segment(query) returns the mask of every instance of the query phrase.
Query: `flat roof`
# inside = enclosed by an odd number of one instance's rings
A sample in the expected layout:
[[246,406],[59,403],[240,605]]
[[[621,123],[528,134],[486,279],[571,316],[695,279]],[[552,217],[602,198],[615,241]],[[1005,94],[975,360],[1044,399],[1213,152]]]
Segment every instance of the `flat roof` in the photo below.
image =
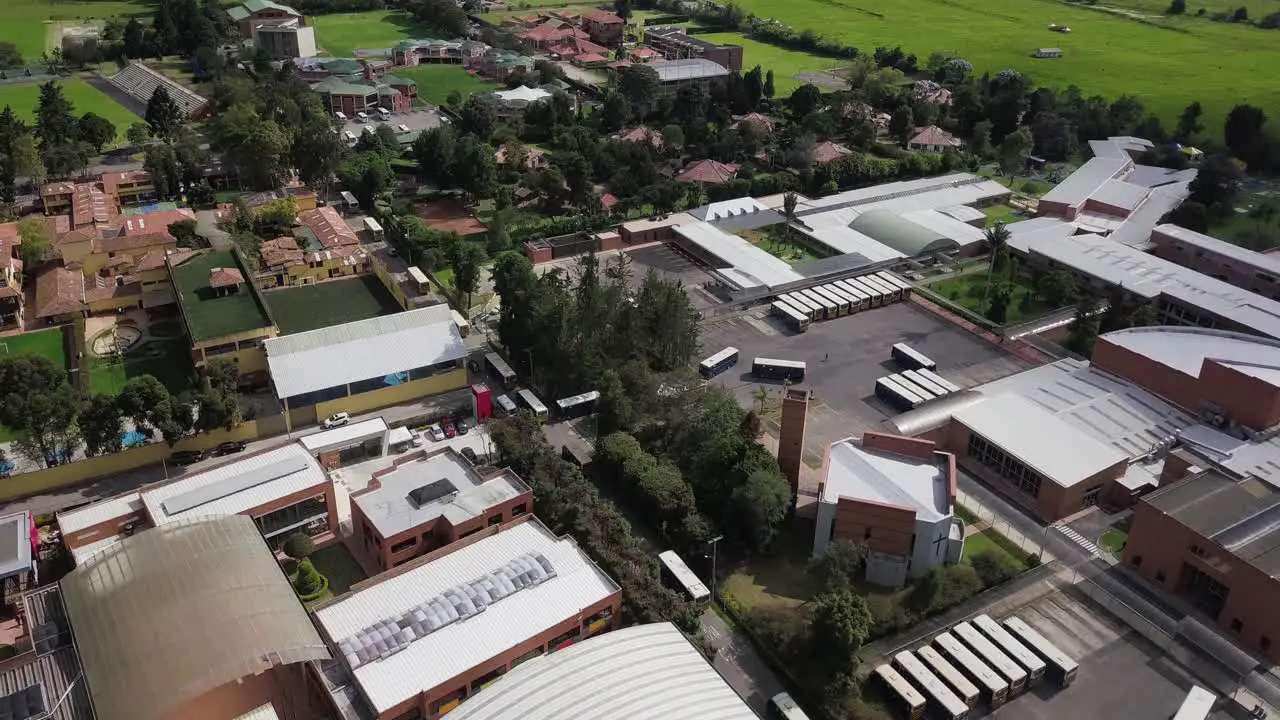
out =
[[673,624],[664,622],[629,627],[605,633],[559,651],[523,663],[450,713],[451,720],[560,720],[571,717],[578,720],[756,720],[758,716]]
[[[172,280],[176,289],[183,317],[192,343],[263,328],[270,328],[273,324],[269,313],[252,283],[251,273],[240,265],[232,251],[213,250],[191,257],[172,269]],[[210,272],[216,268],[240,269],[246,281],[229,294],[218,294],[210,285]]]
[[1276,386],[1280,386],[1280,341],[1228,331],[1187,326],[1157,326],[1125,329],[1101,336],[1108,342],[1189,376],[1198,377],[1206,359],[1216,361]]
[[948,479],[940,463],[865,447],[853,437],[831,444],[829,452],[829,463],[823,487],[822,502],[835,504],[841,498],[866,500],[914,510],[922,520],[936,522],[951,515]]
[[957,412],[953,418],[1054,483],[1064,487],[1070,487],[1130,458],[1122,452],[1100,441],[1026,398],[1013,394],[999,394]]
[[57,513],[57,522],[64,535],[86,529],[98,524],[143,510],[140,492],[130,492],[78,508]]
[[267,703],[235,719],[238,720],[280,720],[272,703]]
[[1095,200],[1117,207],[1131,210],[1137,207],[1146,197],[1150,191],[1148,188],[1133,184],[1120,180],[1109,180],[1101,185],[1090,197]]
[[1235,556],[1274,578],[1280,575],[1280,489],[1255,478],[1236,481],[1215,471],[1207,471],[1147,495],[1144,501],[1200,534],[1218,543]]
[[447,305],[443,304],[269,339],[264,342],[271,375],[279,397],[286,398],[346,384],[386,376],[388,386],[409,380],[403,375],[412,369],[460,360],[466,357],[467,351]]
[[315,618],[333,644],[338,645],[385,619],[396,619],[464,583],[470,583],[532,553],[541,555],[554,568],[555,576],[489,604],[485,611],[451,623],[411,642],[397,653],[372,661],[359,663],[351,673],[361,692],[377,713],[384,713],[409,698],[436,687],[567,620],[578,618],[582,609],[606,599],[619,591],[618,585],[594,565],[570,536],[557,537],[534,517],[467,546],[392,575],[350,593],[315,611]]
[[[527,486],[508,468],[489,476],[481,476],[468,461],[452,449],[429,453],[422,451],[396,460],[386,473],[374,476],[380,486],[352,496],[351,501],[360,508],[383,537],[390,537],[443,516],[454,526],[483,514],[488,510],[529,490]],[[422,488],[430,488],[428,494],[411,497],[412,493]]]
[[743,289],[762,286],[772,287],[803,279],[787,262],[748,242],[742,238],[725,232],[708,222],[698,222],[693,224],[681,225],[674,228],[675,233],[697,246],[706,253],[723,261],[729,267],[718,270]]
[[648,64],[657,72],[661,83],[696,80],[708,78],[723,77],[730,74],[728,69],[710,60],[703,58],[687,58],[667,61],[655,61]]
[[1280,258],[1274,255],[1258,252],[1171,224],[1162,224],[1155,227],[1154,230],[1178,243],[1181,243],[1226,257],[1250,267],[1280,276]]
[[698,219],[686,213],[681,212],[659,217],[639,219],[622,223],[621,228],[632,233],[696,223]]
[[388,431],[387,423],[380,417],[371,419],[328,430],[317,432],[301,437],[298,442],[310,453],[315,454],[333,449],[348,447],[361,442],[386,435]]
[[975,200],[991,196],[1010,195],[1009,189],[989,179],[970,173],[961,172],[926,178],[886,183],[847,191],[819,198],[802,199],[797,208],[797,216],[805,217],[813,213],[844,207],[850,207],[890,201],[897,199],[926,197],[942,204],[931,204],[914,209],[937,208],[971,204]]
[[88,544],[70,549],[75,565],[78,566],[86,562],[95,556],[105,551],[114,547],[125,539],[126,536],[122,534],[113,534],[95,541]]
[[330,481],[322,467],[301,445],[292,443],[282,447],[253,455],[152,488],[142,490],[141,498],[154,524],[158,526],[180,519],[213,516],[238,515],[283,497],[312,488],[319,493]]
[[1095,157],[1089,160],[1041,197],[1040,202],[1060,203],[1073,207],[1081,205],[1108,182],[1118,177],[1132,166],[1134,162],[1126,157]]
[[32,564],[31,529],[31,517],[27,511],[21,511],[0,517],[0,578],[5,578],[31,570]]

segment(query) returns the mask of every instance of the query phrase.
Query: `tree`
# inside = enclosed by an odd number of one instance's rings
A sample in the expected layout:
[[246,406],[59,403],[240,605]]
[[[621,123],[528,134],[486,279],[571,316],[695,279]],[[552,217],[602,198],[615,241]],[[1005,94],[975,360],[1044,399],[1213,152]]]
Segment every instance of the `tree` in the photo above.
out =
[[856,668],[858,652],[870,633],[872,618],[864,598],[847,591],[821,595],[816,600],[811,624],[809,641],[810,649],[828,675],[851,674]]
[[123,31],[122,48],[125,59],[138,59],[146,56],[145,29],[141,22],[136,17],[130,18]]
[[1238,194],[1243,174],[1235,159],[1221,154],[1211,154],[1204,158],[1196,176],[1189,185],[1190,194],[1188,199],[1201,204],[1213,211],[1227,211]]
[[315,568],[310,558],[305,558],[298,563],[296,576],[294,580],[294,588],[301,597],[312,597],[323,591],[327,586],[327,579]]
[[1094,300],[1086,296],[1078,301],[1074,317],[1068,328],[1068,334],[1064,344],[1067,349],[1081,356],[1088,356],[1098,333],[1098,320],[1096,316],[1096,306]]
[[1232,14],[1230,20],[1234,23],[1242,23],[1248,21],[1248,12],[1247,7],[1242,6],[1235,9]]
[[1004,551],[994,551],[974,554],[970,559],[970,564],[985,586],[989,588],[1000,584],[1012,578],[1020,573],[1022,569],[1021,565]]
[[909,105],[903,105],[894,111],[891,117],[888,128],[890,135],[904,147],[906,146],[910,138],[915,125],[912,111]]
[[628,21],[632,16],[631,0],[614,0],[614,11],[616,15],[624,20]]
[[39,148],[43,161],[50,171],[60,175],[67,174],[75,167],[74,157],[70,156],[78,139],[77,121],[73,114],[74,108],[72,104],[66,97],[60,84],[55,79],[40,85],[36,111],[35,135],[39,141]]
[[494,162],[492,150],[473,136],[467,135],[456,145],[453,166],[454,182],[473,200],[493,196],[497,183],[497,169]]
[[18,68],[23,66],[23,57],[15,44],[8,42],[0,42],[0,68]]
[[454,252],[450,260],[450,265],[454,272],[454,284],[460,294],[465,293],[467,310],[471,305],[471,295],[477,288],[484,263],[488,260],[483,248],[479,244],[471,242],[463,242],[455,246]]
[[1258,107],[1246,104],[1238,104],[1229,112],[1224,124],[1224,137],[1226,144],[1235,157],[1243,159],[1249,158],[1260,136],[1267,119],[1265,112]]
[[168,444],[174,444],[191,430],[193,418],[188,408],[182,404],[152,375],[142,375],[128,380],[117,397],[121,413],[133,420],[136,430],[150,438],[158,430]]
[[376,198],[390,187],[395,177],[394,172],[387,157],[377,152],[366,151],[356,154],[338,167],[337,176],[341,183],[349,189],[359,202],[362,208],[369,212],[374,211]]
[[27,177],[35,186],[43,183],[46,170],[37,148],[34,134],[29,131],[24,131],[15,139],[11,158],[13,162],[16,175],[20,177]]
[[327,116],[322,113],[312,112],[304,116],[292,144],[290,152],[293,164],[302,180],[313,187],[326,189],[338,171],[346,148],[339,135],[335,134]]
[[477,94],[469,97],[460,109],[458,126],[462,133],[471,133],[483,141],[487,141],[491,138],[497,122],[497,114],[493,102],[483,96]]
[[771,99],[775,96],[775,86],[774,71],[770,68],[766,73],[763,88],[764,97]]
[[306,534],[299,531],[288,536],[282,545],[282,550],[286,556],[299,561],[306,559],[315,551],[313,538]]
[[49,466],[68,461],[81,442],[76,420],[79,402],[76,392],[67,381],[65,371],[41,355],[22,354],[0,357],[0,424],[22,432],[23,437],[13,443],[19,452],[33,462]]
[[993,154],[994,150],[991,142],[991,136],[992,123],[988,120],[982,120],[975,123],[970,138],[970,151],[976,156],[983,159],[989,158]]
[[1026,162],[1034,146],[1034,140],[1031,130],[1026,127],[1021,127],[1003,138],[1000,144],[998,158],[1001,170],[1005,175],[1013,177],[1026,167]]
[[[1188,105],[1180,114],[1175,133],[1175,140],[1185,143],[1190,141],[1204,128],[1200,120],[1203,110],[1200,101],[1196,101]],[[1181,2],[1185,4],[1185,0],[1175,0],[1175,2]]]
[[118,452],[122,449],[123,431],[122,414],[115,397],[103,394],[93,394],[78,417],[78,423],[85,445],[85,454],[90,457]]
[[806,571],[815,588],[815,594],[851,592],[866,559],[867,549],[865,545],[841,538],[833,540],[822,553],[810,559]]
[[1008,267],[1008,244],[1011,234],[1004,222],[997,222],[996,224],[984,231],[984,240],[990,251],[991,258],[987,285],[1007,279],[1006,275]]
[[1168,15],[1183,15],[1186,11],[1186,0],[1172,0],[1164,13]]
[[757,65],[743,75],[744,91],[747,102],[747,108],[752,111],[756,110],[764,96],[764,88],[763,71],[760,65]]
[[16,180],[18,172],[15,156],[18,139],[25,131],[23,124],[17,119],[10,106],[6,105],[0,115],[0,203],[3,203],[5,213],[12,213],[16,198]]
[[144,145],[150,137],[150,126],[142,122],[137,122],[130,125],[126,132],[126,138],[131,145],[138,146]]
[[627,101],[641,119],[645,117],[656,100],[661,94],[661,82],[656,70],[646,64],[639,64],[622,68],[617,75],[617,90]]
[[443,185],[451,184],[456,142],[455,132],[451,125],[442,125],[421,133],[411,146],[411,153],[423,174]]
[[77,131],[80,138],[94,148],[95,152],[101,153],[104,146],[115,139],[116,131],[114,124],[110,121],[91,112],[87,112],[77,121]]
[[777,469],[767,470],[758,470],[748,475],[744,484],[734,489],[732,493],[731,502],[735,510],[736,525],[726,527],[726,531],[733,533],[745,546],[756,552],[763,551],[773,539],[777,526],[786,516],[792,504],[790,485]]
[[153,92],[148,102],[144,118],[152,134],[167,140],[171,138],[183,124],[185,120],[185,115],[164,86],[159,86]]
[[1255,220],[1255,224],[1257,243],[1260,248],[1265,248],[1264,235],[1264,228],[1274,222],[1278,214],[1280,214],[1280,208],[1273,202],[1269,200],[1264,200],[1249,210],[1249,217]]
[[802,118],[816,110],[820,105],[822,101],[821,91],[814,85],[809,82],[795,89],[789,99],[788,103],[795,118]]
[[19,221],[18,229],[22,242],[18,247],[21,259],[27,272],[33,274],[38,271],[45,262],[55,257],[57,252],[53,249],[50,225],[43,218],[30,216]]
[[1037,290],[1047,303],[1055,307],[1059,307],[1074,301],[1079,291],[1074,278],[1069,272],[1060,269],[1044,273],[1038,278]]
[[1208,209],[1203,203],[1191,200],[1187,200],[1162,218],[1162,222],[1171,223],[1196,232],[1207,233],[1209,229],[1210,218]]

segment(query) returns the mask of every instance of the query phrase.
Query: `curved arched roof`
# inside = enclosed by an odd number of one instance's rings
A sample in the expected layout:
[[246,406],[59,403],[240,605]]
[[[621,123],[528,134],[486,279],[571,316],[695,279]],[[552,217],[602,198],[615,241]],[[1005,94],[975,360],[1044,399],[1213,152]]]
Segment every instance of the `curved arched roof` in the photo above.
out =
[[184,704],[213,689],[278,665],[331,657],[251,517],[235,515],[184,520],[143,531],[84,563],[61,580],[62,594],[98,720],[155,720],[170,716]]
[[863,213],[853,220],[850,227],[909,257],[955,249],[959,246],[955,241],[923,226],[899,216],[888,210],[877,208]]
[[1198,377],[1205,360],[1211,359],[1274,384],[1280,384],[1280,341],[1227,330],[1180,326],[1151,326],[1114,331],[1100,336],[1106,341],[1192,377]]
[[914,437],[947,424],[955,413],[975,405],[988,397],[977,391],[969,389],[929,402],[918,408],[888,419],[884,422],[894,433],[903,436]]
[[756,715],[689,641],[671,623],[656,623],[612,631],[548,655],[525,662],[449,714],[449,720],[560,720],[564,718],[587,720],[758,720]]

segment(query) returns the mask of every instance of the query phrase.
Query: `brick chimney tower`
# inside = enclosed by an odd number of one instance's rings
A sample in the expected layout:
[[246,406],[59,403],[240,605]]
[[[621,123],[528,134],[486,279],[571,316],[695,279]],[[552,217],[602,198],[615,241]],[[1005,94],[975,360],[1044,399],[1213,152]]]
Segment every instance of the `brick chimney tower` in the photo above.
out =
[[794,509],[799,491],[799,477],[804,449],[808,405],[810,398],[810,391],[805,389],[788,388],[782,400],[778,455],[780,468],[791,484],[792,508]]

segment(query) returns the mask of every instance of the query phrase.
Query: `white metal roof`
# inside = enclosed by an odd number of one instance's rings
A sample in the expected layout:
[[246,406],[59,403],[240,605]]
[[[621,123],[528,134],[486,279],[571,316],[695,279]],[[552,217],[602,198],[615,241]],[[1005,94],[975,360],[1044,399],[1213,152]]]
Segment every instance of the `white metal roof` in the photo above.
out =
[[703,58],[687,58],[667,61],[656,61],[649,64],[657,73],[662,83],[696,80],[726,76],[730,74],[726,68],[710,60]]
[[247,457],[185,477],[170,483],[141,491],[142,501],[155,525],[159,526],[179,519],[240,514],[289,495],[314,487],[319,494],[330,481],[319,463],[299,444],[291,444]]
[[434,306],[268,339],[264,343],[271,375],[279,397],[284,398],[382,376],[396,376],[415,368],[466,358],[467,350],[446,304]]
[[701,207],[685,211],[690,215],[702,221],[713,221],[737,216],[754,214],[772,210],[769,206],[751,197],[744,197],[735,199],[710,203]]
[[1150,189],[1118,180],[1109,180],[1101,185],[1098,190],[1091,195],[1091,199],[1116,207],[1131,210],[1144,200]]
[[384,436],[388,431],[388,427],[381,417],[371,419],[328,430],[324,430],[300,437],[299,442],[308,452],[315,454],[329,450],[349,447],[355,444],[372,438]]
[[1171,224],[1163,224],[1155,227],[1155,232],[1176,242],[1226,257],[1253,268],[1280,276],[1280,258],[1274,255],[1258,252]]
[[836,503],[841,498],[866,500],[912,509],[923,521],[934,522],[951,515],[948,480],[940,463],[863,447],[855,438],[848,438],[831,445],[821,501],[825,503]]
[[1088,434],[1044,408],[1019,395],[1009,394],[995,395],[975,405],[961,409],[954,415],[955,419],[1054,483],[1064,487],[1070,487],[1118,463],[1129,460],[1127,455]]
[[1275,385],[1280,385],[1280,343],[1274,340],[1227,331],[1194,327],[1176,327],[1159,326],[1125,329],[1101,336],[1107,341],[1192,377],[1198,377],[1205,361],[1211,359],[1232,367],[1239,371]]
[[450,720],[560,720],[571,717],[578,720],[756,720],[757,716],[673,624],[666,623],[635,626],[606,633],[569,648],[524,663],[450,713]]
[[139,492],[132,492],[103,500],[83,507],[57,513],[58,524],[63,534],[73,533],[141,510],[143,506]]
[[315,617],[333,643],[353,635],[376,622],[399,615],[460,584],[474,579],[528,553],[542,553],[555,568],[557,576],[491,604],[484,612],[446,626],[413,642],[397,653],[360,666],[352,672],[358,687],[377,713],[382,713],[411,697],[438,686],[569,619],[577,618],[581,610],[618,592],[618,586],[592,563],[570,537],[558,538],[533,518],[492,536],[344,596],[315,612]]
[[1092,158],[1043,196],[1041,202],[1055,202],[1074,207],[1080,205],[1109,181],[1119,177],[1133,166],[1133,162],[1127,156],[1123,158],[1112,158],[1096,157]]
[[[455,525],[475,517],[494,507],[527,491],[527,486],[508,469],[488,477],[481,476],[464,458],[450,449],[408,461],[400,460],[392,471],[376,477],[381,486],[353,496],[351,501],[360,508],[383,537],[390,537],[442,516]],[[451,493],[421,505],[409,498],[411,491],[445,479],[454,489]]]
[[938,211],[963,222],[971,222],[977,220],[985,220],[985,215],[982,211],[975,208],[963,205],[958,205],[939,209]]
[[70,549],[75,565],[78,566],[82,564],[90,558],[118,544],[126,537],[117,533],[100,539],[86,545]]
[[983,242],[984,234],[982,230],[937,210],[928,209],[908,212],[901,216],[905,218],[956,242],[962,248]]
[[[953,190],[972,185],[981,188],[998,184],[974,174],[964,172],[932,177],[886,183],[869,187],[851,190],[819,198],[803,199],[797,209],[798,214],[803,215],[825,208],[859,205],[901,197],[945,190]],[[967,202],[955,201],[940,206],[945,207],[968,204]],[[1009,193],[1008,188],[1003,188],[1004,195]]]
[[499,100],[506,102],[523,102],[527,103],[540,101],[550,98],[553,93],[539,88],[531,88],[524,85],[514,89],[508,90],[497,91],[493,93]]
[[280,720],[272,703],[268,703],[239,717],[235,720]]
[[725,232],[705,221],[673,228],[675,233],[697,246],[709,255],[718,258],[729,267],[720,269],[721,273],[743,288],[764,286],[772,287],[803,279],[788,263],[739,237]]
[[849,226],[861,213],[860,209],[844,208],[802,218],[805,225],[800,227],[801,232],[842,255],[857,254],[862,256],[872,263],[898,259],[904,257],[902,253]]

